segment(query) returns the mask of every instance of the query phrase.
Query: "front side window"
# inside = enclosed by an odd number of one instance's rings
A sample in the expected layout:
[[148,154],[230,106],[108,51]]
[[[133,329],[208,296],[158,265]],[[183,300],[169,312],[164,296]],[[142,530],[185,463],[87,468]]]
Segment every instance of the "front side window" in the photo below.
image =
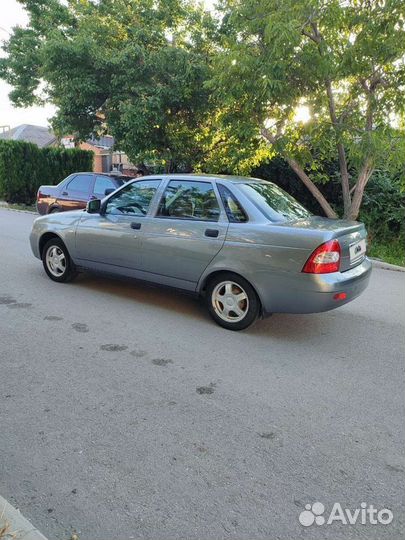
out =
[[237,199],[231,192],[228,188],[218,183],[218,187],[225,210],[229,221],[235,223],[244,223],[248,221],[247,215]]
[[106,206],[105,213],[116,215],[145,216],[149,209],[152,200],[161,181],[159,180],[146,180],[132,183],[127,185],[109,199]]
[[310,217],[311,213],[307,210],[291,196],[276,185],[270,182],[258,182],[253,181],[239,184],[240,188],[262,212],[267,217],[271,220],[271,215],[275,213],[279,215],[281,219],[291,220]]
[[102,198],[105,196],[105,192],[107,189],[111,189],[115,190],[117,187],[113,181],[113,180],[105,176],[97,176],[95,181],[94,188],[94,194],[100,198]]
[[212,184],[208,182],[203,182],[183,180],[172,180],[169,183],[161,199],[157,215],[159,217],[167,217],[181,219],[204,221],[219,221],[220,209]]
[[82,174],[76,176],[68,183],[67,188],[67,192],[73,191],[87,194],[90,190],[91,185],[93,180],[93,176],[91,175]]

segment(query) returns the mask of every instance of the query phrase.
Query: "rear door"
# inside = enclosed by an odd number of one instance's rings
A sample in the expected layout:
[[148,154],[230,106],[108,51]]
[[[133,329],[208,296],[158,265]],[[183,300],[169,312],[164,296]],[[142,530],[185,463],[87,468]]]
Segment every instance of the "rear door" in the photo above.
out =
[[74,175],[64,186],[59,194],[57,202],[60,208],[64,211],[69,210],[84,209],[88,200],[90,199],[94,176],[93,174],[88,174],[87,173]]
[[99,199],[103,199],[106,195],[105,191],[113,189],[113,190],[117,189],[119,184],[114,181],[114,179],[104,175],[96,175],[93,190],[92,197]]
[[163,278],[182,280],[184,288],[193,289],[207,266],[220,250],[224,242],[229,223],[217,195],[216,187],[210,181],[197,181],[186,179],[174,179],[169,181],[161,197],[154,217],[147,218],[142,225],[142,270]]

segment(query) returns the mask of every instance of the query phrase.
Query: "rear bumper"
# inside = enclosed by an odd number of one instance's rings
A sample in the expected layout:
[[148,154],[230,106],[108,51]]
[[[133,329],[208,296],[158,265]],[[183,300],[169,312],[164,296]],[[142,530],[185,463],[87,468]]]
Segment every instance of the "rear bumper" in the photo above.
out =
[[[281,277],[280,286],[266,294],[262,300],[265,313],[316,313],[331,310],[341,306],[357,298],[368,286],[372,268],[371,261],[366,257],[361,264],[347,271],[328,274],[301,274],[292,278]],[[335,299],[334,296],[338,293],[346,293],[345,299]]]

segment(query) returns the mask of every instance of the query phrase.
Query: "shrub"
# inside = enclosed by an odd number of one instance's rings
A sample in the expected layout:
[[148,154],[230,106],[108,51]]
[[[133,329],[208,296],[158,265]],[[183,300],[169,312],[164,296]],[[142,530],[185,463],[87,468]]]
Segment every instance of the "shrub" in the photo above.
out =
[[401,181],[399,177],[395,178],[390,177],[383,171],[376,171],[367,186],[359,218],[362,221],[367,225],[370,234],[379,238],[396,238],[404,233],[405,211],[405,194],[401,188]]
[[35,144],[19,141],[0,140],[0,197],[11,203],[18,203],[31,204],[35,199],[39,186],[44,184],[53,185],[57,184],[72,172],[92,170],[93,158],[93,152],[79,149],[66,149],[54,147],[40,148]]

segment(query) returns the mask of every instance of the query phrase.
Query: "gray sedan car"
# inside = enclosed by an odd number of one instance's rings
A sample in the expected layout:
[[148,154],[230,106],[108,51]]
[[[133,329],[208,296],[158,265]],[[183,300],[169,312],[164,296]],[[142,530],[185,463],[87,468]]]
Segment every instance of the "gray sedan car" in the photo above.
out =
[[353,300],[367,287],[372,266],[366,255],[366,230],[362,223],[313,216],[292,197],[271,182],[245,177],[171,174],[149,176],[126,184],[102,200],[89,201],[86,210],[53,214],[35,219],[30,239],[33,254],[42,260],[46,272],[53,281],[64,282],[71,280],[79,270],[91,270],[126,276],[190,291],[205,298],[210,314],[217,323],[228,329],[239,330],[246,328],[258,318],[275,312],[308,313],[330,310]]

